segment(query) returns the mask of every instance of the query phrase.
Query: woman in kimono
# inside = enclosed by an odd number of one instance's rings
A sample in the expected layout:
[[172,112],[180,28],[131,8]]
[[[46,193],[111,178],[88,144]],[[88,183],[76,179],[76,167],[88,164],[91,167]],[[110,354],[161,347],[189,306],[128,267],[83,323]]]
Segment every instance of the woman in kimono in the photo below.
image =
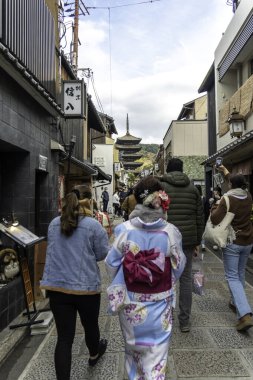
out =
[[135,189],[135,196],[138,204],[130,215],[129,220],[115,227],[115,240],[105,260],[108,272],[113,280],[107,291],[112,314],[118,313],[125,342],[125,366],[130,380],[161,380],[165,379],[166,366],[172,327],[172,310],[175,305],[175,282],[180,276],[184,268],[186,260],[182,248],[181,234],[175,226],[166,222],[166,215],[169,203],[169,198],[163,190],[162,184],[155,178],[150,176],[145,178],[138,183]]

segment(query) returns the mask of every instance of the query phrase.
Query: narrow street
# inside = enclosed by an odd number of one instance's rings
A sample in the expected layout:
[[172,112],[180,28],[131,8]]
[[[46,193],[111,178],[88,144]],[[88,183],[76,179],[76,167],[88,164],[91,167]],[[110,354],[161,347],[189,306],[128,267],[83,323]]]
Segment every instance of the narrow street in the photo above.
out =
[[[224,278],[222,262],[213,252],[207,250],[204,255],[203,266],[206,278],[204,296],[193,295],[192,320],[192,328],[190,333],[180,333],[177,318],[175,312],[174,329],[169,356],[166,380],[176,380],[197,379],[201,380],[216,379],[229,380],[233,379],[248,380],[253,379],[253,330],[241,334],[235,330],[236,317],[228,307],[229,293]],[[87,365],[88,353],[84,341],[83,332],[79,320],[77,324],[76,336],[73,347],[72,370],[72,380],[105,380],[124,380],[124,345],[117,316],[108,316],[107,311],[107,301],[105,291],[108,281],[103,262],[100,265],[104,282],[100,316],[101,336],[107,338],[109,342],[108,349],[105,355],[94,369],[89,369]],[[56,335],[54,325],[47,335],[28,337],[17,347],[0,370],[0,378],[8,380],[55,380],[53,357]],[[253,307],[253,286],[247,283],[246,290],[251,304]],[[249,272],[246,279],[253,285],[253,276]]]
[[[77,299],[76,294],[84,296],[79,299],[85,321],[96,323],[90,330],[92,334],[90,352],[97,352],[97,316],[100,287],[96,261],[104,259],[108,252],[107,234],[114,240],[113,228],[131,215],[140,217],[153,208],[159,217],[171,207],[166,220],[177,226],[182,233],[182,243],[187,255],[188,248],[209,241],[212,246],[206,247],[201,264],[205,278],[204,295],[193,294],[191,326],[188,326],[188,312],[180,328],[178,319],[179,307],[176,303],[166,374],[154,375],[154,372],[165,371],[165,353],[158,361],[140,358],[145,350],[138,355],[134,349],[133,361],[142,366],[142,373],[152,363],[152,379],[130,373],[131,380],[253,380],[253,248],[247,263],[246,278],[246,291],[251,309],[240,310],[240,322],[229,306],[230,294],[225,278],[220,246],[232,240],[238,250],[247,252],[253,241],[253,0],[248,0],[176,0],[0,0],[0,380],[55,380],[54,353],[57,337],[53,315],[49,309],[48,291],[56,291],[51,296]],[[108,340],[107,350],[94,368],[88,367],[88,354],[83,329],[78,318],[73,348],[71,380],[127,380],[124,364],[125,347],[118,317],[109,315],[106,289],[110,283],[103,260],[99,265],[102,276],[102,294],[99,320],[101,337]],[[135,340],[139,329],[153,332],[152,344],[141,338],[140,346],[160,347],[158,337],[164,338],[164,334],[155,331],[156,312],[148,312],[145,323],[131,304],[136,322],[126,329]],[[202,203],[206,221],[212,211],[213,224],[218,225],[230,214],[233,236],[222,244],[205,238]],[[150,249],[164,277],[157,274],[157,284],[163,286],[157,297],[165,306],[170,289],[166,272],[167,264],[160,260],[166,251],[152,245]],[[51,298],[55,319],[71,321],[66,309],[56,312]],[[132,242],[130,237],[121,252],[132,255]],[[46,309],[49,313],[41,325],[36,319]],[[244,299],[243,289],[234,285],[240,301]],[[143,180],[158,180],[163,184],[143,185]],[[156,232],[153,225],[147,227],[149,237]],[[50,240],[51,232],[57,231],[56,243]],[[148,268],[149,285],[156,286]],[[98,220],[83,220],[80,215],[89,216]],[[187,282],[191,281],[188,269],[184,272]],[[232,254],[225,257],[230,263],[235,261]],[[158,322],[169,321],[166,313]],[[226,208],[221,198],[230,198]],[[166,332],[171,333],[171,324],[167,323]],[[79,231],[87,221],[85,233]],[[190,297],[185,286],[186,303]],[[61,363],[69,365],[65,355]],[[100,355],[105,343],[99,346]],[[249,328],[245,333],[236,331]]]

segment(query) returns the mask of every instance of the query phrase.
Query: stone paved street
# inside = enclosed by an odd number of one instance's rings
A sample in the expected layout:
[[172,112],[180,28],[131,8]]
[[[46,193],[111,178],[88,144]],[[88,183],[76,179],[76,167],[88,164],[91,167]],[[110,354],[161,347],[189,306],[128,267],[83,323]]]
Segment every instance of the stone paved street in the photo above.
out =
[[[196,379],[200,380],[215,379],[229,380],[233,379],[242,380],[253,380],[253,329],[245,333],[238,333],[234,327],[236,320],[235,316],[228,306],[229,294],[224,278],[222,262],[211,251],[207,250],[204,256],[203,265],[206,277],[205,296],[194,295],[192,313],[192,328],[190,333],[180,333],[176,313],[175,318],[167,371],[166,380],[177,380]],[[124,374],[124,346],[117,316],[108,316],[107,311],[107,302],[105,292],[108,281],[103,262],[101,268],[104,281],[100,320],[101,336],[107,338],[109,342],[108,349],[105,355],[94,369],[89,369],[87,365],[88,355],[84,340],[83,332],[79,320],[77,324],[77,332],[73,349],[72,380],[122,380],[127,378]],[[18,380],[54,380],[53,352],[56,340],[56,334],[54,326],[42,342],[29,364]],[[246,289],[251,304],[253,307],[253,288],[248,283]]]

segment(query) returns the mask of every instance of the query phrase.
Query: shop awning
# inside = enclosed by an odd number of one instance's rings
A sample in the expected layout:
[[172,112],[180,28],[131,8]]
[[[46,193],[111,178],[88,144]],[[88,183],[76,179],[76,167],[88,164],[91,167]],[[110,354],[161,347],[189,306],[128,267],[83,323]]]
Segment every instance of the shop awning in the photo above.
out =
[[98,173],[96,177],[94,178],[98,181],[108,181],[108,183],[111,183],[112,179],[112,176],[103,172],[98,166],[94,165],[94,166],[96,169]]
[[97,110],[96,110],[95,106],[92,101],[90,96],[88,96],[88,127],[97,131],[105,134],[106,133],[106,129],[99,115]]
[[233,164],[235,164],[242,161],[252,157],[252,149],[253,131],[250,131],[242,136],[242,137],[232,141],[232,142],[219,150],[214,154],[210,156],[204,161],[200,164],[204,165],[209,164],[214,164],[217,157],[222,156],[224,161],[224,165],[229,164],[232,160]]
[[82,161],[75,158],[76,157],[71,157],[71,163],[77,166],[78,166],[83,169],[86,173],[90,175],[95,176],[97,175],[97,171],[96,167],[92,164],[85,160]]
[[[106,181],[111,184],[112,176],[108,174],[107,174],[103,171],[97,166],[85,160],[79,160],[75,157],[71,157],[70,160],[70,174],[71,178],[78,177],[87,177],[92,176],[94,181]],[[62,154],[65,156],[64,162],[63,160],[65,167],[65,174],[67,174],[68,168],[68,159],[66,154]]]

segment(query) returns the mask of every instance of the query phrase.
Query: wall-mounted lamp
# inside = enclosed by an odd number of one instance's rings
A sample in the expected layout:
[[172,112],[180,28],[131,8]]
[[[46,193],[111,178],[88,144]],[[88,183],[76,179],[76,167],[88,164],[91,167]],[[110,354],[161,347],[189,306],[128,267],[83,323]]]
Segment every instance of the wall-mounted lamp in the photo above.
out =
[[5,227],[11,227],[11,226],[15,227],[19,225],[19,222],[15,216],[14,212],[12,212],[11,215],[10,219],[4,218],[2,218],[2,222]]
[[64,147],[67,154],[69,158],[71,157],[76,143],[76,137],[77,136],[73,135],[72,134],[71,139],[69,144],[64,144]]
[[227,121],[228,121],[230,130],[230,133],[231,137],[235,137],[239,138],[242,136],[245,126],[245,120],[243,116],[237,111],[236,112],[236,108],[234,106],[233,111]]

